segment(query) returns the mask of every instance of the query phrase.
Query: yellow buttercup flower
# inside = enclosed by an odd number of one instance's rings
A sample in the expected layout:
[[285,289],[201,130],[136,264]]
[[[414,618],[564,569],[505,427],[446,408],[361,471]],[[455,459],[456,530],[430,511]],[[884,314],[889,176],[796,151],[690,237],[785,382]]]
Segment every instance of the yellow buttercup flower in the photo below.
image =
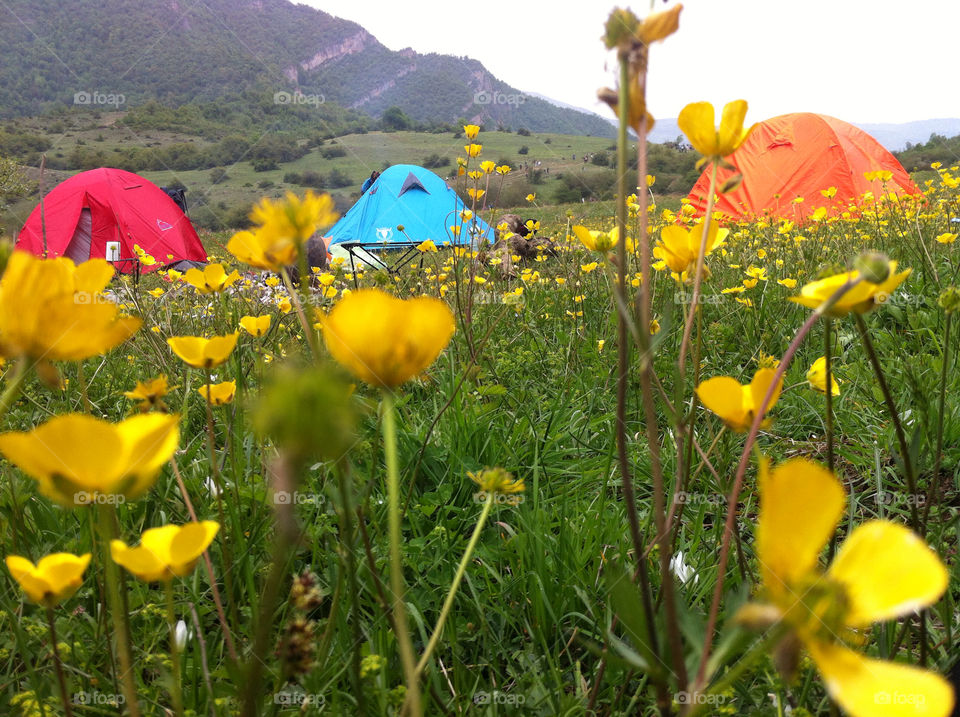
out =
[[28,432],[10,432],[0,435],[0,452],[25,473],[38,481],[40,492],[65,506],[85,505],[97,502],[101,496],[123,495],[127,498],[136,498],[151,487],[160,469],[173,454],[179,443],[179,417],[175,414],[147,413],[135,416],[115,424],[84,414],[66,414],[57,416]]
[[5,560],[8,570],[32,602],[52,607],[72,596],[82,584],[82,577],[91,559],[90,553],[79,556],[68,553],[54,553],[41,558],[36,565],[26,558],[13,555],[7,556]]
[[485,194],[485,190],[480,189],[476,189],[472,187],[466,190],[471,199],[478,200]]
[[227,250],[241,261],[257,268],[278,272],[285,266],[293,264],[296,260],[300,246],[318,231],[333,224],[338,217],[332,199],[328,194],[316,195],[308,191],[302,200],[292,193],[288,192],[285,200],[274,202],[265,198],[252,212],[250,217],[256,225],[252,231],[242,231],[234,235],[227,244]]
[[746,139],[754,127],[744,129],[743,125],[748,106],[746,100],[737,100],[724,105],[719,130],[715,125],[715,111],[713,105],[707,102],[700,102],[689,104],[682,109],[678,117],[678,125],[696,151],[712,161],[731,155]]
[[103,297],[102,292],[114,274],[113,268],[105,260],[93,259],[76,266],[71,260],[64,258],[44,260],[25,252],[13,251],[0,283],[0,353],[7,358],[26,356],[37,360],[56,361],[74,361],[105,353],[129,338],[141,327],[140,318],[120,315],[118,305]]
[[482,145],[473,143],[464,146],[465,151],[469,157],[473,158],[478,156],[482,150]]
[[617,243],[619,239],[619,234],[618,227],[615,227],[608,232],[588,230],[585,226],[575,225],[571,229],[585,247],[592,251],[603,252],[610,251]]
[[484,174],[489,174],[493,173],[497,165],[494,161],[487,160],[480,163],[480,167]]
[[424,253],[437,253],[438,249],[433,241],[429,239],[422,242],[416,246],[417,251]]
[[[750,427],[774,378],[775,370],[770,368],[761,368],[755,373],[750,385],[741,385],[735,378],[724,376],[711,378],[701,383],[695,391],[704,406],[723,420],[728,427],[737,432],[746,432]],[[783,381],[782,376],[772,395],[767,411],[772,410],[779,398]]]
[[[930,717],[945,717],[952,709],[954,696],[950,685],[939,675],[907,665],[866,658],[843,644],[843,640],[879,621],[907,615],[936,602],[948,586],[948,572],[938,557],[922,540],[905,527],[888,521],[871,521],[854,529],[838,550],[832,563],[824,573],[818,566],[818,556],[834,532],[844,510],[845,498],[842,485],[830,471],[806,459],[793,459],[770,471],[767,459],[761,460],[759,480],[760,504],[756,543],[765,596],[774,615],[787,624],[808,650],[823,677],[830,696],[852,717],[899,717],[908,713]],[[892,693],[917,698],[907,707],[889,698]]]
[[185,273],[184,280],[191,285],[201,294],[207,294],[221,291],[236,282],[240,277],[239,273],[235,270],[228,275],[221,263],[206,265],[203,270],[192,268]]
[[239,323],[240,327],[250,335],[258,338],[266,334],[270,327],[272,318],[269,314],[260,316],[245,316],[240,319]]
[[525,198],[527,202],[534,202],[536,198],[536,194],[534,193],[529,193]]
[[[845,317],[850,311],[862,314],[887,301],[891,295],[910,274],[911,268],[897,274],[897,261],[889,261],[889,277],[881,283],[877,284],[863,280],[845,292],[839,299],[825,314],[835,318]],[[845,284],[849,281],[854,281],[860,277],[859,271],[856,270],[834,275],[804,285],[799,296],[791,297],[791,300],[809,308],[816,309],[824,303]]]
[[468,477],[479,486],[480,490],[488,493],[507,494],[515,494],[525,491],[524,479],[516,479],[508,472],[501,468],[486,468],[475,473],[468,471]]
[[168,385],[168,379],[164,374],[144,382],[138,382],[132,391],[126,391],[122,394],[127,398],[141,402],[138,407],[140,411],[147,411],[154,407],[164,411],[167,408],[162,400],[171,389]]
[[[826,357],[820,357],[811,365],[806,374],[806,378],[810,387],[822,393],[826,393]],[[831,371],[831,395],[836,396],[840,393],[838,382]]]
[[469,124],[462,127],[465,135],[467,139],[472,140],[476,138],[481,128],[477,125]]
[[[702,239],[703,227],[701,223],[688,230],[676,225],[665,226],[661,231],[661,239],[653,249],[653,255],[667,264],[673,272],[680,273],[691,270],[695,268],[700,246]],[[719,228],[715,222],[711,222],[708,232],[706,248],[706,255],[711,254],[714,249],[724,245],[729,230]]]
[[504,165],[497,166],[495,170],[498,174],[502,175],[506,175],[510,173],[513,169],[508,165],[504,164]]
[[213,405],[220,406],[230,403],[234,398],[236,391],[236,381],[228,381],[215,384],[206,384],[197,389],[200,394]]
[[182,336],[168,338],[167,342],[175,354],[188,365],[196,368],[209,369],[217,367],[227,360],[237,343],[239,333],[235,332],[224,336],[216,336],[209,339],[195,336]]
[[176,577],[184,577],[192,571],[198,560],[212,542],[220,527],[216,521],[190,522],[182,526],[168,525],[143,531],[139,547],[130,548],[121,540],[112,540],[110,546],[112,559],[139,579],[146,582],[169,581]]
[[454,317],[449,307],[441,300],[427,296],[406,300],[397,298],[376,289],[360,289],[345,296],[320,320],[326,345],[333,357],[357,377],[373,386],[393,388],[420,374],[432,364],[449,342],[455,330]]
[[955,242],[958,237],[958,233],[952,233],[948,232],[946,233],[942,233],[935,237],[935,239],[938,243],[945,244],[951,244]]

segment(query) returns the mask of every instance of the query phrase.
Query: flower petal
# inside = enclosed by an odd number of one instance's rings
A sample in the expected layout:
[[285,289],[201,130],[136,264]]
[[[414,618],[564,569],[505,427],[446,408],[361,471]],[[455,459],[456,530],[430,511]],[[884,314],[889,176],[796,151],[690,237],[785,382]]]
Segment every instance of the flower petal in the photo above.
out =
[[830,577],[844,584],[850,604],[846,623],[853,627],[863,627],[877,621],[886,620],[909,613],[936,602],[945,590],[948,582],[948,572],[935,552],[915,534],[905,527],[891,522],[878,520],[861,525],[854,530],[840,548],[828,571]]
[[833,699],[852,717],[945,717],[952,711],[954,696],[950,684],[938,674],[903,664],[885,661],[868,659],[842,645],[814,642],[807,646],[823,677],[828,691]]
[[713,106],[708,102],[698,102],[689,104],[683,108],[679,114],[677,121],[679,127],[684,133],[694,148],[701,154],[705,156],[711,156],[716,154],[718,145],[716,128],[714,123],[715,115]]
[[842,486],[830,471],[816,463],[805,459],[792,459],[769,471],[769,460],[763,459],[759,471],[760,513],[756,536],[756,551],[761,564],[764,585],[773,595],[784,594],[800,577],[812,572],[816,566],[819,553],[833,532],[844,508],[845,498]]
[[746,410],[743,405],[743,392],[741,384],[732,377],[720,376],[703,381],[696,389],[697,394],[702,404],[735,430],[742,430],[747,419]]

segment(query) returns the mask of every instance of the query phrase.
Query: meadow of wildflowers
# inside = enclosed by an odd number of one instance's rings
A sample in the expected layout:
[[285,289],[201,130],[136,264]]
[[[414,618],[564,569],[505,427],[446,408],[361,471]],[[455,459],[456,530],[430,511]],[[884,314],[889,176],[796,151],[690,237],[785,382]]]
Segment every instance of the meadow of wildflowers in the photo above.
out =
[[[826,207],[805,221],[767,215],[736,222],[659,199],[639,145],[640,188],[623,185],[614,207],[541,207],[531,194],[529,229],[545,239],[524,255],[509,242],[474,248],[449,246],[474,215],[499,223],[484,201],[512,169],[484,158],[482,128],[468,124],[458,180],[472,202],[443,236],[422,241],[416,258],[392,274],[335,260],[325,268],[307,267],[305,242],[337,219],[329,196],[309,194],[258,204],[250,230],[207,238],[212,261],[204,270],[156,271],[135,282],[97,259],[80,265],[7,251],[0,287],[2,546],[6,567],[0,598],[0,711],[10,715],[541,714],[948,716],[955,697],[946,676],[953,667],[960,418],[954,316],[959,309],[958,168],[941,165],[916,198],[890,193],[879,171],[868,195],[794,198]],[[618,89],[603,93],[620,118],[619,171],[627,176],[628,127],[643,137],[649,119],[643,93],[645,68],[679,24],[680,7],[639,20],[626,10],[613,12],[604,39],[620,60]],[[716,115],[709,103],[690,104],[678,122],[707,168],[721,166],[749,133],[748,104],[738,99]]]

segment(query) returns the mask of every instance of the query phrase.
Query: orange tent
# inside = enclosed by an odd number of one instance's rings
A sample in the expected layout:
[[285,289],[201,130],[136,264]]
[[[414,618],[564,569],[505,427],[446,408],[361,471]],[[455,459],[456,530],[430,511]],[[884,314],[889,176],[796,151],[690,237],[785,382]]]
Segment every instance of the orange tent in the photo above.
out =
[[[867,133],[850,124],[829,116],[810,113],[796,113],[780,116],[758,123],[741,147],[727,159],[743,174],[742,184],[735,190],[719,196],[714,209],[735,219],[769,215],[801,221],[819,207],[835,210],[845,210],[851,203],[860,204],[863,193],[913,195],[921,192],[896,158]],[[698,215],[705,213],[710,183],[711,166],[707,166],[688,196]],[[720,167],[718,171],[718,187],[735,172]],[[885,181],[881,178],[866,179],[865,173],[889,171],[892,175]],[[820,193],[832,187],[836,190],[832,197]],[[792,201],[802,196],[803,202]]]

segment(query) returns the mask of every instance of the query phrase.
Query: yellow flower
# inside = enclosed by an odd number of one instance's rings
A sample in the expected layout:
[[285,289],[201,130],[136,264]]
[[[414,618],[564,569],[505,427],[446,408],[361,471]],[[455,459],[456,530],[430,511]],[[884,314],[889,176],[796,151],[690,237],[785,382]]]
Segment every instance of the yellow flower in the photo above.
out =
[[480,189],[476,189],[471,187],[466,190],[471,199],[478,200],[485,194],[485,190]]
[[212,542],[220,527],[215,521],[190,522],[182,526],[168,525],[147,530],[142,534],[140,546],[132,548],[119,540],[112,540],[110,546],[112,559],[139,579],[146,582],[169,581],[176,577],[184,577],[192,571],[197,561]]
[[826,198],[832,198],[836,195],[837,189],[834,185],[824,190],[820,190],[820,193]]
[[[763,459],[759,471],[760,510],[755,542],[765,595],[772,610],[804,644],[823,677],[830,696],[852,717],[897,717],[908,713],[944,717],[950,713],[954,696],[948,683],[939,675],[907,665],[866,658],[843,644],[842,639],[855,637],[852,631],[868,629],[872,623],[907,615],[936,602],[948,585],[948,573],[938,557],[922,540],[905,527],[888,521],[873,520],[854,529],[838,550],[832,563],[824,573],[818,568],[819,557],[844,512],[845,498],[842,485],[830,471],[806,459],[793,459],[770,471],[767,459]],[[891,694],[914,697],[909,707],[889,700]]]
[[138,245],[134,243],[134,252],[139,262],[140,263],[145,266],[152,266],[157,264],[157,260]]
[[[738,432],[746,432],[750,427],[774,378],[775,370],[768,368],[761,368],[755,374],[750,384],[742,385],[734,378],[725,376],[715,377],[701,383],[696,390],[698,396],[703,405],[722,419],[727,426]],[[772,410],[779,398],[783,381],[782,376],[772,395],[767,411]]]
[[892,171],[888,170],[878,170],[874,171],[864,172],[864,176],[867,181],[874,181],[889,182],[892,178]]
[[487,160],[480,163],[480,167],[484,174],[489,174],[493,173],[496,167],[496,162],[489,160]]
[[527,202],[534,202],[536,198],[536,194],[534,193],[529,193],[525,198]]
[[209,264],[202,270],[193,267],[187,271],[184,276],[185,281],[194,287],[201,294],[207,294],[221,291],[236,282],[240,277],[239,273],[235,270],[228,275],[222,264]]
[[[911,273],[911,268],[896,274],[897,261],[889,261],[889,277],[879,285],[863,280],[845,292],[826,314],[834,318],[845,317],[851,310],[862,314],[887,301],[890,296]],[[791,297],[791,300],[809,308],[816,309],[825,302],[848,281],[853,281],[859,278],[859,271],[854,271],[833,275],[804,285],[799,296]]]
[[480,130],[479,126],[471,124],[463,126],[464,134],[468,140],[472,140],[476,138]]
[[486,468],[475,473],[467,472],[470,479],[478,485],[481,491],[499,494],[516,494],[524,491],[525,487],[523,479],[516,479],[508,472],[501,468]]
[[136,498],[151,487],[161,467],[173,454],[179,442],[178,416],[174,414],[148,413],[135,416],[115,424],[84,414],[66,414],[57,416],[28,432],[10,432],[0,435],[0,452],[25,473],[38,481],[40,492],[65,506],[90,504],[99,500],[98,496],[121,496]]
[[335,359],[357,377],[373,386],[393,388],[420,374],[430,366],[449,342],[455,330],[454,316],[448,306],[438,299],[425,296],[407,300],[399,299],[376,289],[360,289],[343,297],[321,321],[326,346]]
[[714,160],[730,155],[744,142],[754,126],[744,129],[743,123],[747,110],[747,101],[737,100],[724,105],[719,130],[715,126],[715,109],[708,101],[689,104],[681,110],[677,120],[679,126],[695,149],[706,158]]
[[83,574],[91,559],[90,553],[79,556],[68,553],[54,553],[41,558],[36,565],[24,557],[9,555],[5,560],[8,569],[13,577],[21,587],[31,601],[51,608],[72,596],[81,587]]
[[161,287],[157,287],[146,292],[155,298],[158,298],[164,294],[165,290]]
[[470,143],[464,147],[465,151],[469,157],[473,158],[478,156],[482,149],[482,145],[473,143]]
[[504,165],[497,166],[495,170],[498,174],[503,175],[509,174],[513,169],[508,165],[504,164]]
[[140,401],[139,409],[144,412],[155,407],[162,410],[167,409],[162,399],[171,390],[168,385],[168,381],[166,375],[161,375],[144,382],[138,382],[133,391],[126,391],[122,394],[127,398]]
[[288,296],[284,295],[278,300],[277,305],[280,311],[284,314],[288,314],[292,309],[292,302]]
[[798,280],[788,277],[777,281],[778,284],[780,284],[789,289],[795,288]]
[[197,389],[200,394],[213,405],[218,406],[224,405],[229,403],[233,400],[236,390],[236,381],[227,381],[216,384],[206,384]]
[[235,346],[238,338],[239,333],[235,332],[224,336],[216,336],[209,339],[193,336],[183,336],[167,338],[167,342],[178,357],[190,366],[195,368],[212,369],[222,364],[229,357]]
[[618,227],[615,227],[608,232],[596,231],[589,230],[585,227],[576,225],[571,228],[574,233],[580,240],[584,246],[592,251],[605,252],[613,248],[617,243],[619,239]]
[[243,231],[234,235],[227,244],[227,250],[241,261],[257,268],[280,272],[280,268],[295,263],[300,246],[318,230],[332,225],[338,217],[331,197],[327,194],[317,196],[309,191],[302,200],[292,193],[288,192],[285,200],[273,202],[267,198],[255,207],[250,216],[256,225],[252,231]]
[[438,249],[433,241],[429,239],[427,239],[416,246],[417,251],[424,253],[437,253]]
[[[661,231],[661,239],[654,248],[653,254],[656,258],[666,262],[672,271],[678,273],[691,270],[695,268],[703,232],[703,224],[698,224],[688,230],[676,225],[664,227]],[[715,222],[711,222],[706,245],[706,255],[724,244],[729,230],[719,228]]]
[[599,265],[598,262],[591,262],[587,264],[581,265],[580,266],[581,271],[586,274],[591,272],[597,269]]
[[239,324],[242,329],[252,336],[259,338],[268,332],[271,323],[272,317],[269,314],[260,316],[245,316],[240,319]]
[[74,361],[105,353],[126,340],[140,328],[142,321],[138,318],[120,315],[118,305],[103,297],[101,293],[114,274],[113,268],[104,260],[92,259],[76,267],[70,259],[62,258],[44,260],[25,252],[13,251],[0,283],[0,351],[7,359],[24,356],[47,361]]
[[[807,372],[806,379],[812,388],[822,393],[826,393],[826,357],[819,357],[811,366]],[[831,370],[831,395],[837,396],[840,392],[837,380]]]
[[938,235],[935,239],[938,243],[947,244],[954,243],[958,237],[958,233],[943,233]]

